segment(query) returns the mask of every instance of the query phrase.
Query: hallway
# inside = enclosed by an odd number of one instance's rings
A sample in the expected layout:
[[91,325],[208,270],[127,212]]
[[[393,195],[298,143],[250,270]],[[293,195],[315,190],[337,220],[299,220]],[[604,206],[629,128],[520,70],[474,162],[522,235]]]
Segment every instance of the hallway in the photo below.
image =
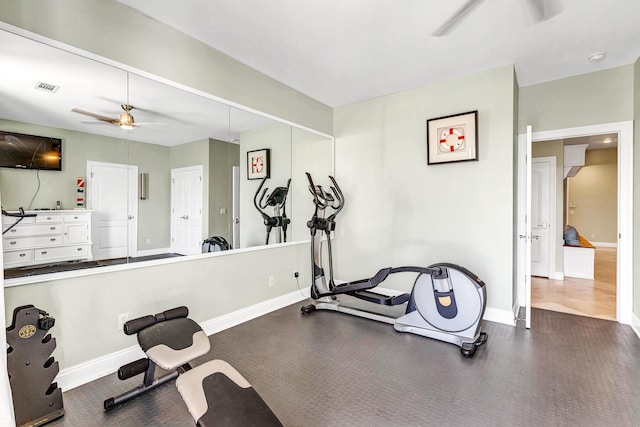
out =
[[532,307],[608,320],[616,321],[616,268],[617,248],[599,247],[595,251],[594,280],[565,277],[565,281],[535,277],[531,278],[531,294]]

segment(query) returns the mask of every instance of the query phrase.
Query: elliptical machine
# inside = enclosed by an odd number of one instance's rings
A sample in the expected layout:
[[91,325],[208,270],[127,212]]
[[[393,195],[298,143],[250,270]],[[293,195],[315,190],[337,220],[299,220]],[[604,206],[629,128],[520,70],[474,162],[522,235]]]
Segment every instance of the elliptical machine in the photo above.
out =
[[[314,303],[301,308],[302,314],[309,314],[317,309],[331,310],[392,324],[397,331],[411,333],[459,345],[463,357],[474,356],[477,347],[485,343],[488,337],[480,325],[486,306],[486,289],[483,281],[465,268],[449,263],[439,263],[424,267],[409,266],[381,269],[371,278],[338,284],[334,283],[331,244],[331,232],[335,230],[335,218],[344,206],[344,196],[335,179],[329,175],[332,184],[329,192],[319,185],[314,184],[311,175],[307,173],[310,191],[314,198],[315,211],[307,225],[310,229],[312,242],[311,249],[313,280],[310,293]],[[389,295],[371,291],[390,275],[404,272],[418,273],[411,294]],[[395,306],[406,304],[405,314],[398,317],[362,310],[339,299],[339,295],[346,295],[378,305]],[[326,280],[322,262],[322,236],[326,236],[329,261],[329,281]],[[325,213],[328,207],[334,211],[326,218]]]
[[[268,177],[264,177],[261,182],[254,196],[254,205],[261,215],[266,229],[266,236],[265,245],[269,244],[270,233],[274,227],[280,227],[282,232],[276,229],[276,243],[287,242],[287,228],[291,221],[286,214],[286,201],[291,181],[291,179],[288,180],[286,187],[277,187],[267,196],[268,188],[265,187],[260,195],[260,192]],[[263,210],[269,206],[273,207],[274,216],[269,215]]]

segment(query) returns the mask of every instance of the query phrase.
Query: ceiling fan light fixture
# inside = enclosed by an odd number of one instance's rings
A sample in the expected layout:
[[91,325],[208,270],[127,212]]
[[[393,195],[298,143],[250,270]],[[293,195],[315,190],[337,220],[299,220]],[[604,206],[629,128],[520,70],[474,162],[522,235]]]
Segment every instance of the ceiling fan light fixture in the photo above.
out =
[[602,61],[605,57],[606,56],[606,52],[598,52],[589,56],[588,58],[590,62],[598,62]]

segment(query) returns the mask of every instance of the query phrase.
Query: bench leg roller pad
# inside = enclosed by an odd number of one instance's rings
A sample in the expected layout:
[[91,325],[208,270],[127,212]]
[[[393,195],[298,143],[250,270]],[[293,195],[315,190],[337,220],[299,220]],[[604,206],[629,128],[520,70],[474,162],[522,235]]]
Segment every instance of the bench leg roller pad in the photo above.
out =
[[214,426],[283,426],[272,411],[244,377],[227,362],[220,360],[214,360],[203,364],[181,375],[176,381],[176,385],[188,409],[199,427]]

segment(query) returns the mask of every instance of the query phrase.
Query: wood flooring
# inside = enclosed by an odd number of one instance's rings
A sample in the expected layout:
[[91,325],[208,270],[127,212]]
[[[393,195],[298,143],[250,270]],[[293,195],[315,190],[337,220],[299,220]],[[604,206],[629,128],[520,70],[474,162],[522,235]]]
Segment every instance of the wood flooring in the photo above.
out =
[[532,277],[531,284],[531,294],[532,307],[608,320],[616,321],[616,267],[617,249],[600,247],[595,250],[594,280],[565,277],[565,281],[536,277]]

